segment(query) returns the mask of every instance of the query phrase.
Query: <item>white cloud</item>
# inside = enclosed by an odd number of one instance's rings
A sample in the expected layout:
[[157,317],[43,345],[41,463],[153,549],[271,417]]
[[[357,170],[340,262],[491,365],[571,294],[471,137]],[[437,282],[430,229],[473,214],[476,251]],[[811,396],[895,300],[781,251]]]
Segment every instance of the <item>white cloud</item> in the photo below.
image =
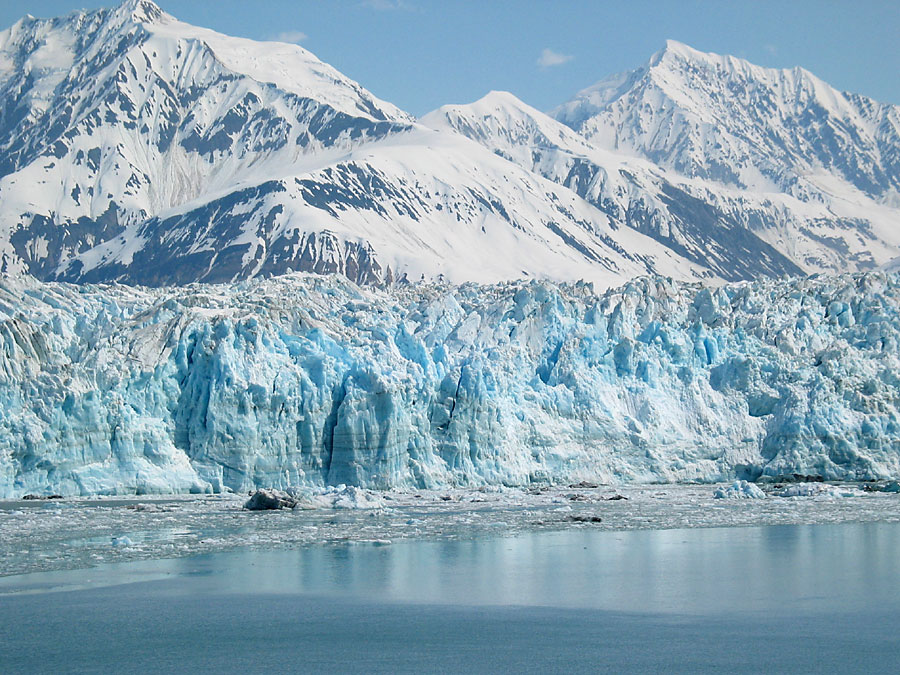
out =
[[300,43],[308,37],[305,33],[295,30],[288,30],[277,34],[273,38],[274,41],[290,43]]
[[547,68],[561,65],[572,60],[573,56],[560,53],[554,51],[549,48],[544,48],[542,51],[540,56],[537,60],[537,64],[542,68]]
[[364,7],[379,11],[395,11],[399,10],[406,11],[412,11],[416,9],[416,6],[404,0],[363,0],[360,4]]

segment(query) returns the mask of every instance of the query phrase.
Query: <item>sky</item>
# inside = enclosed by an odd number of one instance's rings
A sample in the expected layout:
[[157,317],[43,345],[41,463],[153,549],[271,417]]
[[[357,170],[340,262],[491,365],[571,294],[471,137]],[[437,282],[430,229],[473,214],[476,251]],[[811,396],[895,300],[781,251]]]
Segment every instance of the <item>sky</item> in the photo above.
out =
[[[570,99],[576,92],[611,74],[639,67],[664,46],[666,39],[674,39],[703,51],[731,54],[771,68],[802,66],[839,89],[864,94],[883,102],[900,104],[900,0],[615,0],[560,0],[556,2],[518,0],[218,0],[156,0],[163,9],[181,20],[229,34],[260,40],[279,39],[298,43],[384,99],[417,116],[445,104],[473,102],[491,90],[508,90],[538,109],[548,110]],[[59,16],[80,8],[117,4],[108,0],[0,0],[0,27],[5,28],[27,13],[40,17]]]

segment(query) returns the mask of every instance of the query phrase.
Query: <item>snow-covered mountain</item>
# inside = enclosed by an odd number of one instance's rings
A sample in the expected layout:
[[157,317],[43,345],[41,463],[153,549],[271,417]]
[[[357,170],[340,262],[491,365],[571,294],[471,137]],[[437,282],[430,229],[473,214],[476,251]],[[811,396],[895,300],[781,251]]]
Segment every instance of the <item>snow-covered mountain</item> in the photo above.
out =
[[696,279],[710,274],[641,234],[615,230],[607,217],[570,191],[507,162],[459,135],[426,130],[397,108],[378,99],[298,46],[236,39],[178,22],[147,0],[130,0],[116,9],[77,13],[49,21],[25,18],[0,36],[0,242],[3,270],[25,270],[38,277],[85,281],[112,279],[153,285],[202,281],[222,281],[301,270],[342,273],[359,282],[385,281],[404,275],[487,281],[531,276],[616,282],[651,270]]
[[739,195],[727,197],[724,203],[744,224],[809,271],[871,268],[886,261],[900,242],[900,107],[838,91],[802,68],[783,70],[760,67],[735,57],[704,53],[672,40],[642,68],[605,79],[550,113],[597,147],[645,159],[690,178],[708,181],[701,190],[722,194],[722,186],[736,188]]
[[179,23],[147,0],[130,0],[116,9],[81,12],[50,21],[26,17],[0,35],[0,226],[4,270],[23,264],[33,275],[52,276],[67,259],[99,243],[113,239],[148,218],[216,191],[230,192],[243,181],[253,181],[260,164],[288,166],[321,153],[346,151],[366,140],[411,128],[411,119],[395,107],[381,101],[300,47],[234,39]]
[[418,128],[344,153],[339,159],[304,173],[279,174],[262,182],[238,186],[234,191],[192,202],[126,229],[117,238],[88,250],[60,268],[58,278],[82,281],[114,279],[151,285],[205,281],[217,282],[289,271],[339,272],[360,283],[391,280],[403,274],[413,279],[442,277],[457,282],[473,280],[487,282],[532,276],[569,280],[588,279],[607,285],[653,270],[687,279],[709,276],[700,266],[687,263],[678,254],[637,232],[615,229],[606,216],[573,193],[506,161],[458,135]]
[[567,187],[607,215],[613,223],[624,225],[648,235],[676,253],[721,278],[731,280],[753,278],[760,275],[781,276],[801,273],[804,269],[748,228],[745,219],[752,210],[734,208],[727,198],[740,199],[739,195],[721,189],[714,191],[698,189],[697,181],[689,181],[648,161],[598,148],[568,127],[505,92],[493,92],[473,104],[445,106],[425,116],[421,122],[434,128],[456,131],[526,169]]
[[[829,146],[811,131],[807,138],[795,139],[799,123],[788,118],[791,114],[809,120],[819,109],[807,100],[781,105],[780,115],[766,115],[749,103],[725,95],[736,87],[727,77],[735,72],[744,73],[743,86],[777,99],[769,81],[796,76],[805,84],[816,83],[821,98],[827,86],[803,71],[771,71],[731,58],[705,54],[671,42],[646,68],[606,81],[581,93],[574,101],[554,111],[561,123],[506,93],[494,92],[473,104],[444,106],[421,120],[432,127],[455,130],[516,163],[570,188],[617,221],[647,234],[683,256],[728,280],[758,276],[869,269],[896,256],[900,242],[900,203],[892,186],[877,195],[867,194],[840,172],[848,160],[844,147]],[[893,182],[890,164],[900,145],[897,134],[890,147],[888,125],[879,132],[865,126],[840,135],[846,143],[868,130],[883,140],[855,147],[857,166],[868,162],[873,174]],[[835,114],[825,114],[817,124],[840,126]],[[884,118],[897,117],[897,107],[878,106]],[[780,184],[758,171],[793,176]],[[719,172],[718,167],[744,168],[740,176]],[[810,151],[801,156],[790,144]],[[832,100],[845,96],[830,90]],[[731,67],[713,68],[719,61]]]
[[749,189],[777,188],[803,198],[825,186],[816,185],[822,174],[837,178],[876,199],[900,194],[900,107],[881,104],[862,96],[840,92],[802,68],[783,70],[760,67],[734,57],[701,52],[671,40],[644,67],[600,81],[554,111],[554,116],[578,131],[593,144],[642,156],[691,177],[707,178]]
[[600,294],[585,284],[562,285],[536,280],[495,285],[399,284],[384,289],[361,288],[340,277],[296,274],[235,284],[152,289],[0,279],[0,499],[32,493],[87,494],[246,490],[256,487],[349,484],[376,488],[507,485],[538,483],[710,481],[798,473],[846,479],[900,476],[900,278],[892,274],[745,281],[716,288],[646,277]]
[[422,278],[488,282],[531,277],[616,284],[648,272],[712,282],[813,272],[870,269],[900,256],[897,108],[836,92],[803,71],[772,71],[671,43],[647,67],[588,89],[549,117],[507,94],[493,93],[469,106],[447,106],[419,120],[379,99],[299,46],[232,38],[179,22],[148,0],[129,0],[117,7],[44,20],[27,17],[0,34],[0,271],[78,282],[114,280],[151,285],[230,281],[295,271],[338,272],[360,283]]

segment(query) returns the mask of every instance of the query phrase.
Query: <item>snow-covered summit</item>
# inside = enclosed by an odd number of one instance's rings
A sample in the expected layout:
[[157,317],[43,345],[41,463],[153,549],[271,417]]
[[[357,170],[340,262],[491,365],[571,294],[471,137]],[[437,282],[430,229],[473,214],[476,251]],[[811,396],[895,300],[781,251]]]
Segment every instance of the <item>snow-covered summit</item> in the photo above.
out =
[[896,106],[881,104],[861,96],[839,92],[803,68],[779,69],[761,67],[739,58],[702,52],[671,40],[641,68],[605,79],[581,92],[551,113],[597,145],[645,157],[689,176],[705,177],[746,188],[783,190],[801,198],[810,190],[827,188],[803,177],[817,172],[827,174],[876,199],[900,188],[900,117]]
[[165,23],[175,20],[172,16],[163,11],[158,5],[151,0],[125,0],[120,5],[112,10],[114,16],[123,21],[146,24]]
[[482,142],[489,139],[494,148],[509,153],[528,153],[533,145],[556,147],[578,148],[587,154],[591,148],[584,138],[567,127],[527,104],[509,92],[491,91],[479,100],[467,105],[445,105],[419,119],[421,123],[434,128],[450,128],[474,140]]
[[870,269],[897,255],[900,194],[900,108],[839,91],[802,68],[783,69],[765,68],[732,56],[705,53],[671,40],[642,67],[601,80],[550,113],[577,132],[594,146],[652,162],[706,206],[740,221],[745,229],[769,243],[806,271]]
[[[121,281],[154,285],[236,280],[295,271],[340,272],[357,282],[385,282],[403,277],[488,282],[527,277],[615,284],[647,272],[712,282],[813,272],[870,269],[900,255],[897,216],[895,109],[834,92],[804,72],[772,71],[671,43],[643,68],[592,88],[558,113],[564,124],[504,92],[492,92],[474,104],[444,107],[418,121],[296,45],[234,38],[180,22],[147,0],[130,0],[117,7],[46,19],[24,18],[0,35],[0,271],[68,281]],[[821,108],[798,107],[796,99],[821,101]]]

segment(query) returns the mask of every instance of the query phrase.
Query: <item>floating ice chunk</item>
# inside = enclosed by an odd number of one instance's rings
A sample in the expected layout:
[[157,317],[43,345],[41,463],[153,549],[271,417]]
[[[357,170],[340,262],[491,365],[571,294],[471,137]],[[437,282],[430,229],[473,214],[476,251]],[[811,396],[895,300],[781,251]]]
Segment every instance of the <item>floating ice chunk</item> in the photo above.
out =
[[767,497],[765,492],[756,485],[745,480],[737,480],[731,485],[718,487],[715,491],[713,497],[717,499],[759,499]]
[[330,507],[337,509],[379,509],[385,507],[385,500],[381,495],[371,491],[351,486],[346,486],[340,490],[330,494],[334,496]]
[[267,489],[257,490],[244,505],[245,510],[265,510],[286,508],[307,510],[320,509],[348,509],[359,510],[384,508],[386,504],[385,496],[370,490],[342,484],[336,487],[320,488],[304,487],[290,487],[285,490]]
[[128,547],[133,546],[133,542],[128,536],[122,535],[124,536],[112,537],[111,540],[111,546],[118,548],[123,547]]
[[798,484],[790,485],[777,492],[773,493],[777,496],[784,497],[846,497],[861,496],[863,492],[855,488],[838,486],[820,483],[804,483]]
[[882,483],[868,484],[864,487],[864,491],[871,492],[900,493],[900,482],[893,480],[886,483]]

